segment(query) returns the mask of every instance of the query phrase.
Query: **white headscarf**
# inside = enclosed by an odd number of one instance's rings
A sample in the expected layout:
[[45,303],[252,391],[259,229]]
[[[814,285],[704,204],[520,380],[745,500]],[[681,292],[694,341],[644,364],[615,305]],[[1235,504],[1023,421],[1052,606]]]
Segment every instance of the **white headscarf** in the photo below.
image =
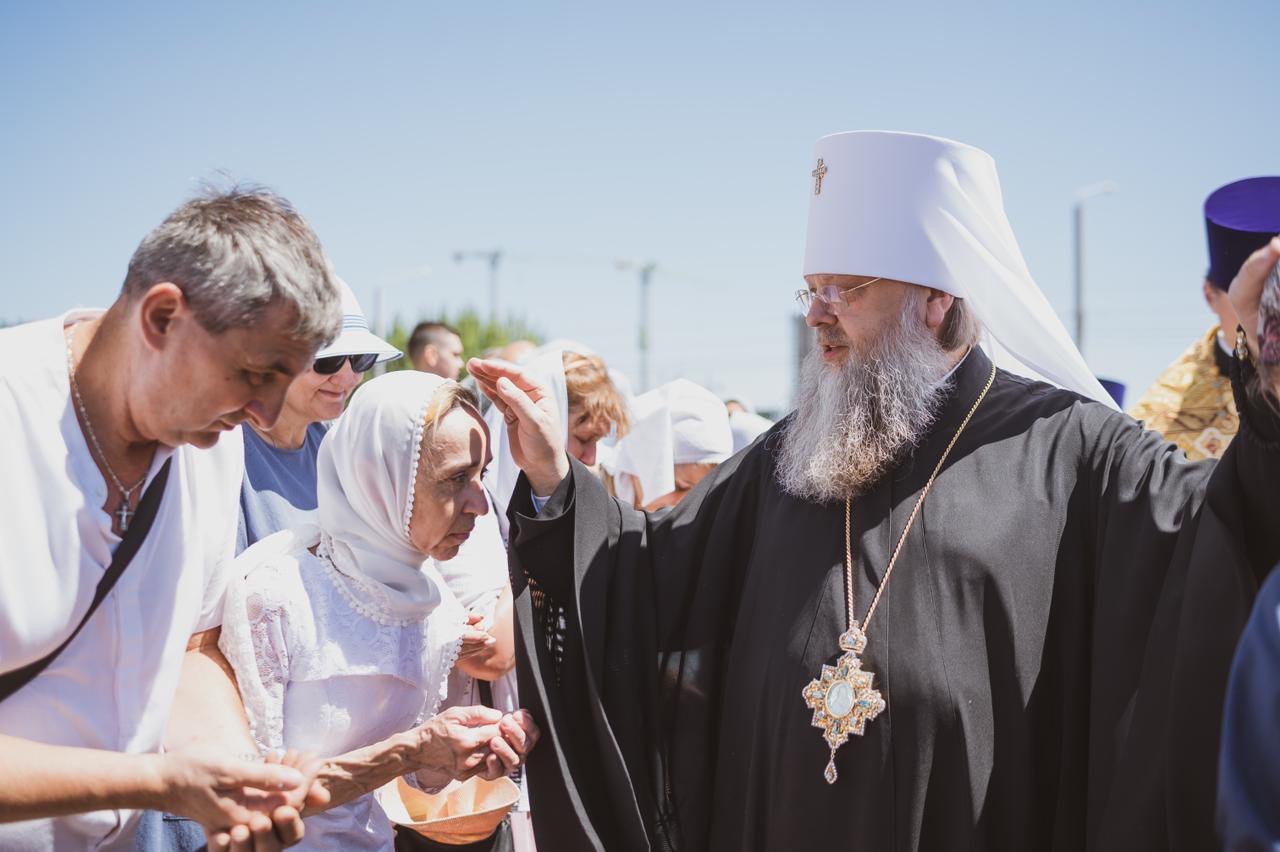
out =
[[[493,405],[486,414],[485,419],[489,428],[493,459],[484,478],[484,483],[490,495],[504,543],[508,535],[507,508],[521,472],[512,455],[507,425],[500,409]],[[563,364],[563,350],[541,348],[536,355],[522,361],[521,368],[533,379],[549,389],[555,400],[564,444],[568,443],[568,396]]]
[[399,618],[423,618],[441,602],[441,591],[434,567],[410,542],[409,530],[426,411],[433,397],[449,381],[433,374],[409,370],[389,373],[366,382],[354,395],[349,407],[322,441],[317,460],[318,486],[318,520],[322,533],[321,547],[331,554],[336,569],[374,593],[391,614]]
[[541,345],[532,350],[521,360],[522,365],[551,352],[566,352],[589,356],[595,356],[596,352],[584,343],[569,338],[558,338]]
[[768,419],[750,411],[736,411],[729,415],[729,421],[733,436],[733,449],[735,453],[750,445],[760,435],[768,431],[774,424]]
[[988,337],[984,344],[999,365],[1034,378],[1042,378],[1116,408],[1115,402],[1097,380],[1029,272],[1004,211],[1001,189],[993,158],[977,148],[937,137],[897,132],[861,131],[828,135],[817,141],[814,172],[810,182],[810,204],[804,274],[841,274],[882,277],[942,290],[964,300],[982,323]]
[[[558,338],[534,349],[521,360],[521,364],[525,364],[549,352],[556,351],[563,353],[571,353],[591,357],[600,357],[593,349],[584,343],[569,338]],[[606,365],[606,372],[611,382],[625,403],[629,403],[631,399],[635,396],[633,384],[627,375],[620,370]]]
[[[689,463],[721,463],[733,452],[733,437],[726,408],[717,396],[699,385],[686,379],[677,379],[633,399],[631,409],[633,423],[629,432],[618,442],[608,467],[614,474],[629,474],[639,481],[645,500],[652,500],[675,490],[674,465]],[[615,485],[622,499],[631,499],[629,480],[621,476]]]

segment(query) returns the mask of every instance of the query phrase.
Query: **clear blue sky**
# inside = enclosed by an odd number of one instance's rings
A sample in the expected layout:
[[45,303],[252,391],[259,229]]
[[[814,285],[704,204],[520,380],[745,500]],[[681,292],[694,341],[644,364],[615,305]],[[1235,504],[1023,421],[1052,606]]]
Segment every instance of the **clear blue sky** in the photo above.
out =
[[272,186],[293,200],[314,224],[335,263],[371,311],[374,287],[386,284],[389,309],[409,319],[467,305],[488,309],[484,266],[451,260],[454,249],[504,248],[501,304],[550,335],[582,339],[628,373],[636,370],[635,275],[614,270],[614,258],[657,261],[653,298],[656,379],[684,376],[772,407],[788,402],[791,377],[790,293],[798,288],[813,141],[826,132],[853,129],[900,129],[949,136],[989,150],[1000,168],[1008,211],[1033,274],[1063,316],[1071,315],[1070,205],[1076,188],[1105,178],[1120,189],[1089,204],[1087,357],[1096,371],[1123,379],[1134,395],[1211,322],[1198,291],[1206,263],[1200,205],[1210,189],[1238,177],[1280,173],[1280,59],[1275,2],[954,3],[590,3],[5,3],[0,9],[0,250],[4,281],[0,318],[34,318],[113,299],[136,242],[199,183],[219,171]]

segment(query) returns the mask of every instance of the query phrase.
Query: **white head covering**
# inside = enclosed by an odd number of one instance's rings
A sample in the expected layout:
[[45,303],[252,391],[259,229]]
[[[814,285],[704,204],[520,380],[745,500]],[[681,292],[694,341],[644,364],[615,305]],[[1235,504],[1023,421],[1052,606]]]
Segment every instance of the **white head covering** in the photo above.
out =
[[[633,422],[630,430],[617,444],[609,469],[616,474],[629,474],[639,480],[646,501],[675,491],[674,465],[688,463],[721,463],[733,452],[733,440],[726,408],[717,396],[699,385],[685,379],[677,379],[639,396],[632,401],[631,413]],[[617,483],[619,497],[630,498],[627,479],[623,478]]]
[[750,445],[760,435],[768,431],[775,424],[766,418],[749,411],[736,411],[729,415],[729,422],[733,437],[733,449],[735,453]]
[[354,293],[344,280],[333,274],[342,296],[343,323],[341,332],[333,342],[316,353],[317,358],[342,355],[378,354],[377,363],[391,361],[403,357],[401,352],[371,332],[368,322],[358,302]]
[[631,402],[636,396],[635,389],[629,377],[622,371],[612,367],[607,367],[607,373],[612,384],[625,404],[629,406]]
[[528,353],[521,360],[521,364],[526,363],[553,351],[574,353],[586,356],[593,356],[597,353],[584,343],[569,338],[557,338],[547,343],[540,345]]
[[1098,382],[1030,274],[1003,209],[1002,194],[993,158],[977,148],[937,137],[896,132],[862,131],[832,134],[817,140],[815,175],[812,180],[804,274],[843,274],[882,277],[938,289],[967,300],[989,337],[985,344],[997,362],[1013,371],[1048,380],[1115,408],[1115,403]]
[[695,463],[722,463],[732,454],[732,436],[729,426],[728,412],[721,400],[709,390],[687,379],[675,379],[662,387],[670,414],[674,464]]
[[336,569],[374,592],[390,613],[401,619],[426,616],[441,600],[441,591],[432,564],[410,543],[409,530],[426,411],[433,397],[449,380],[427,373],[406,370],[389,373],[366,382],[353,396],[352,402],[321,443],[317,463],[318,522],[323,533],[321,547],[331,554]]
[[[484,478],[484,483],[490,495],[504,542],[508,534],[507,508],[521,472],[511,452],[507,425],[500,409],[496,405],[489,408],[484,418],[489,428],[493,459]],[[568,396],[563,364],[563,349],[543,349],[523,362],[520,367],[533,379],[549,389],[557,404],[557,411],[565,445],[568,440]]]

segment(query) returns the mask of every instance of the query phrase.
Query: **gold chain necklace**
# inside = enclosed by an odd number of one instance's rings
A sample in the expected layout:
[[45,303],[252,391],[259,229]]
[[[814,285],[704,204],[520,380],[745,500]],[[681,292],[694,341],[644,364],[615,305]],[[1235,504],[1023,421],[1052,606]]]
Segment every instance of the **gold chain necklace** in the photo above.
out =
[[953,448],[992,386],[996,375],[994,364],[985,386],[948,444],[917,500],[893,552],[883,577],[861,624],[855,620],[853,583],[854,579],[851,534],[851,498],[847,497],[845,503],[845,558],[844,571],[848,630],[840,635],[838,645],[844,652],[835,665],[823,665],[820,676],[809,683],[802,692],[807,707],[814,711],[811,725],[823,729],[823,736],[830,748],[830,757],[823,774],[827,783],[834,784],[838,777],[834,762],[837,749],[847,741],[850,734],[864,735],[866,724],[885,710],[887,705],[879,690],[873,688],[874,673],[863,670],[860,656],[865,650],[869,623],[887,586],[904,544],[925,499]]

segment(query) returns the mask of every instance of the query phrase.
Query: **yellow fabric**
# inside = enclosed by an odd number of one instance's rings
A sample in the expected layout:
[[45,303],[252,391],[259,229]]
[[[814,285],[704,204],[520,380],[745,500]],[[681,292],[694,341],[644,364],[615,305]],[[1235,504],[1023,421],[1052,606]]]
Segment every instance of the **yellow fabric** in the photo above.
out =
[[1220,457],[1238,430],[1239,420],[1229,377],[1219,373],[1215,359],[1219,327],[1215,324],[1206,335],[1185,351],[1147,390],[1130,411],[1131,415],[1179,446],[1191,460]]

